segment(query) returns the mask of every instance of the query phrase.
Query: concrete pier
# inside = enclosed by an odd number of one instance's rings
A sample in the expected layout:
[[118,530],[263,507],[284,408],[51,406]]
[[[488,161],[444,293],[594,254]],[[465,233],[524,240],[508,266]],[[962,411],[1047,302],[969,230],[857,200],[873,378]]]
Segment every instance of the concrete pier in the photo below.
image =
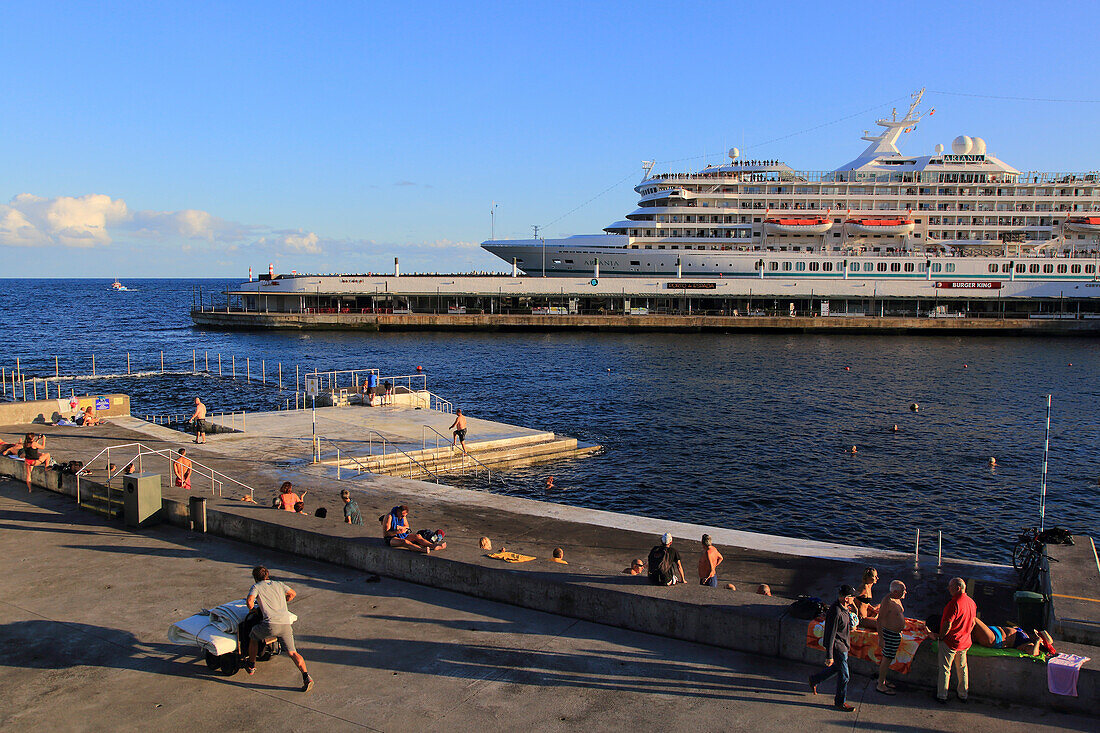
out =
[[[839,582],[854,582],[867,564],[877,565],[883,578],[900,578],[911,587],[906,610],[918,619],[943,606],[946,578],[956,575],[966,578],[984,616],[995,623],[1011,618],[1011,569],[949,560],[937,569],[933,558],[922,559],[917,567],[907,554],[673,523],[471,491],[409,479],[370,475],[354,481],[334,482],[330,468],[277,461],[282,452],[275,444],[229,438],[193,447],[182,434],[123,417],[102,429],[46,428],[52,451],[62,459],[92,456],[104,445],[139,441],[155,448],[187,445],[190,456],[256,488],[258,505],[240,502],[241,491],[216,496],[200,485],[192,492],[166,488],[163,517],[170,523],[188,527],[187,498],[201,492],[209,497],[207,517],[210,533],[273,550],[510,604],[677,639],[793,661],[819,663],[819,655],[805,647],[806,623],[784,615],[792,596],[802,593],[830,598]],[[1095,714],[1100,694],[1100,672],[1092,665],[1083,670],[1077,699],[1047,694],[1044,667],[1020,659],[972,658],[971,687],[973,696]],[[632,557],[644,556],[661,531],[673,532],[691,578],[701,532],[710,532],[728,559],[719,572],[719,590],[693,585],[659,588],[620,573]],[[449,545],[444,552],[427,556],[385,547],[377,538],[381,531],[373,519],[398,502],[411,506],[413,528],[446,528]],[[325,520],[266,508],[282,479],[308,491],[307,509],[326,506],[331,514]],[[35,468],[35,481],[62,493],[101,491],[102,470],[94,467],[91,476],[80,480]],[[486,557],[476,544],[482,534],[508,549],[537,557],[533,562],[511,566]],[[922,645],[906,683],[927,688],[934,679],[935,657],[929,645]],[[342,523],[337,492],[344,487],[352,488],[368,525],[354,528]],[[0,471],[22,477],[22,464],[0,459]],[[563,546],[569,565],[549,563],[550,549]],[[763,581],[780,597],[762,597],[751,592]],[[1089,647],[1058,644],[1096,659],[1100,652]],[[869,663],[853,662],[856,673],[871,674]],[[10,426],[0,436],[22,432],[23,426]],[[723,588],[730,581],[739,587],[735,592]]]
[[[814,666],[611,627],[388,578],[369,584],[361,573],[328,563],[163,525],[135,533],[77,508],[63,495],[41,491],[29,496],[21,485],[0,481],[0,553],[17,560],[6,568],[0,643],[5,650],[0,679],[5,695],[0,711],[0,727],[14,733],[45,730],[127,730],[188,731],[250,727],[266,730],[510,730],[557,731],[693,729],[703,721],[734,731],[819,730],[856,724],[875,730],[998,730],[1004,733],[1089,730],[1093,719],[1019,706],[975,702],[941,708],[922,690],[904,684],[895,698],[877,694],[869,677],[854,676],[849,688],[852,716],[831,710],[831,694],[809,695],[804,679]],[[192,648],[166,643],[166,626],[200,609],[243,596],[250,583],[249,568],[259,562],[297,590],[295,640],[317,682],[311,694],[297,692],[301,677],[284,656],[259,664],[256,676],[212,674]]]
[[1100,336],[1100,318],[1090,319],[965,318],[764,316],[742,317],[707,315],[623,315],[481,314],[413,313],[409,314],[377,313],[293,313],[207,310],[192,312],[192,320],[200,327],[233,330],[287,329],[292,330],[408,331],[563,331],[725,333],[779,332],[790,333],[881,334],[1019,335],[1042,336]]

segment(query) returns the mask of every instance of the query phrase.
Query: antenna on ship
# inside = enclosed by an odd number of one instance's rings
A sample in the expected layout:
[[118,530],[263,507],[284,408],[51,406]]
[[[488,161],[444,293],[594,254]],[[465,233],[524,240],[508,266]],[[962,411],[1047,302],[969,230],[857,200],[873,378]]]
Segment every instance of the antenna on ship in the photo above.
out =
[[538,231],[540,227],[539,225],[532,225],[533,230],[534,234],[533,235],[534,239],[538,240]]
[[651,171],[654,166],[656,161],[652,160],[642,161],[643,169],[643,182],[648,179]]

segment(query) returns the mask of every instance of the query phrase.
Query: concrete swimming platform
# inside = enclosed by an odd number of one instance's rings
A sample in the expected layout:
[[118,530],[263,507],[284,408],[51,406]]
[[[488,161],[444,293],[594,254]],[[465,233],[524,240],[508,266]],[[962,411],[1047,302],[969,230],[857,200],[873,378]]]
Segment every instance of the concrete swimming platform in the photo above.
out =
[[[190,731],[249,726],[266,730],[651,730],[686,730],[712,720],[733,731],[820,729],[852,721],[828,707],[832,695],[809,696],[804,684],[809,665],[631,631],[388,578],[365,584],[363,574],[337,565],[165,525],[133,532],[95,514],[79,511],[67,497],[47,491],[28,495],[21,485],[0,480],[0,552],[14,560],[6,569],[0,641],[5,650],[0,676],[5,695],[0,722],[5,731],[74,730],[129,730]],[[249,567],[260,562],[297,591],[295,636],[317,685],[307,696],[296,691],[301,679],[289,661],[280,657],[259,665],[255,677],[212,674],[192,649],[166,643],[167,625],[196,611],[243,595],[250,584]],[[873,692],[873,680],[855,675],[848,690],[860,725],[880,730],[979,730],[993,726],[1005,733],[1088,730],[1093,721],[1083,716],[975,701],[966,706],[938,707],[924,691],[904,687],[891,699]]]
[[[165,486],[163,504],[165,522],[189,527],[189,498],[207,496],[206,520],[209,533],[258,547],[540,611],[762,656],[817,664],[822,660],[805,646],[806,623],[785,615],[790,598],[800,593],[830,598],[839,582],[854,582],[868,563],[877,566],[883,579],[900,578],[909,585],[908,614],[919,618],[942,607],[946,579],[956,575],[966,578],[985,618],[998,623],[1011,616],[1012,569],[950,560],[937,569],[935,559],[871,549],[675,523],[462,489],[411,479],[372,474],[336,481],[332,467],[278,459],[281,436],[250,439],[245,435],[212,436],[209,444],[195,447],[180,433],[129,418],[117,418],[100,430],[35,426],[49,436],[51,450],[62,459],[95,456],[104,446],[141,443],[155,449],[186,446],[190,456],[254,488],[257,504],[240,502],[241,490],[225,490],[219,497],[197,483],[193,493]],[[1082,670],[1079,698],[1059,698],[1046,693],[1044,666],[1016,659],[974,658],[970,662],[972,695],[1064,710],[1097,713],[1100,674],[1093,663]],[[691,576],[701,533],[711,532],[727,559],[719,571],[720,586],[733,582],[737,591],[693,585],[659,588],[619,572],[633,557],[644,556],[660,532],[672,531]],[[428,557],[384,547],[373,519],[399,502],[410,505],[413,528],[446,528],[448,549]],[[35,469],[35,481],[57,492],[103,493],[104,470],[99,464],[83,479]],[[328,507],[327,519],[266,509],[282,479],[309,491],[306,508]],[[486,557],[476,544],[481,535],[492,537],[494,545],[538,558],[532,562],[512,566]],[[925,687],[934,680],[935,654],[923,644],[905,683]],[[367,524],[364,528],[342,524],[337,493],[343,487],[354,492]],[[568,566],[548,562],[551,549],[564,547]],[[4,473],[21,476],[21,463],[0,459]],[[769,583],[778,598],[753,594],[756,583]],[[1096,659],[1100,654],[1089,647],[1058,644]],[[24,432],[24,425],[0,428],[0,437]],[[854,662],[856,672],[870,673],[869,663]],[[149,464],[145,471],[167,472]]]

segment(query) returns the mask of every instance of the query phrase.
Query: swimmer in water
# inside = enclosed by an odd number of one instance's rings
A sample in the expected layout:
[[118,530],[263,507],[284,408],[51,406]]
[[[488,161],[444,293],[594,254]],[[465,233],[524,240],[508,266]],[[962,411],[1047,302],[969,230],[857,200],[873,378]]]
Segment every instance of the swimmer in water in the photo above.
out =
[[555,488],[554,483],[554,476],[549,476],[546,480],[546,490],[551,490]]
[[892,427],[892,432],[896,433],[899,432],[899,426],[896,424],[895,423]]
[[853,445],[848,452],[853,455],[857,454],[857,446]]

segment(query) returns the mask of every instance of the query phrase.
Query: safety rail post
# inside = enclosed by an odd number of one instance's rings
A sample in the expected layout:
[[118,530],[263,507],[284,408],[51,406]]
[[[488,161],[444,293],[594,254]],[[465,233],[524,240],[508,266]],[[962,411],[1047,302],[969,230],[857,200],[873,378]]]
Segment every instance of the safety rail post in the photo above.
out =
[[95,377],[96,375],[95,356],[93,352],[91,355],[91,366],[92,376]]
[[337,480],[341,480],[341,472],[340,467],[341,469],[340,458],[340,450],[337,445],[336,452],[336,466]]
[[266,384],[266,361],[262,359],[261,362],[261,380],[263,384]]
[[55,361],[55,378],[59,377],[59,365],[58,356],[55,355],[54,359]]
[[222,356],[219,351],[217,356],[218,368],[218,372],[220,378],[223,375],[222,368]]
[[165,369],[164,364],[164,354],[163,349],[160,353],[161,369],[161,373],[164,373]]
[[130,352],[126,352],[127,364],[127,374],[129,375],[131,372],[131,361]]
[[278,364],[278,387],[281,392],[283,388],[282,375],[281,361]]
[[251,382],[250,367],[250,357],[246,357],[246,381],[250,383]]
[[205,364],[204,370],[207,374],[210,371],[209,366],[209,354],[208,350],[204,350],[204,354]]
[[193,348],[193,367],[192,372],[193,374],[197,372],[197,350]]
[[235,355],[232,355],[231,360],[232,358],[231,369],[231,378],[235,381],[236,378],[235,373]]

